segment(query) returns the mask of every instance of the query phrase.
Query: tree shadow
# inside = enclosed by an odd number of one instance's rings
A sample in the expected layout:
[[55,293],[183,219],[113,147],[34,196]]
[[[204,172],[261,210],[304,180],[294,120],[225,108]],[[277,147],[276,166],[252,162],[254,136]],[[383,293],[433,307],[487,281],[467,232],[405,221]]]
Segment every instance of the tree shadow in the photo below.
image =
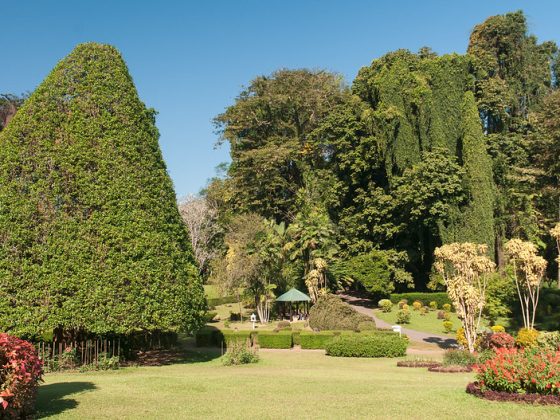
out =
[[76,408],[78,404],[76,400],[66,397],[70,395],[88,391],[91,391],[96,389],[95,385],[91,382],[59,382],[40,386],[38,391],[36,407],[37,411],[37,417],[42,418],[57,415],[69,410]]
[[432,336],[434,337],[428,337],[423,339],[423,341],[428,343],[435,344],[439,347],[443,349],[450,349],[457,348],[457,343],[456,339],[448,338],[449,339]]

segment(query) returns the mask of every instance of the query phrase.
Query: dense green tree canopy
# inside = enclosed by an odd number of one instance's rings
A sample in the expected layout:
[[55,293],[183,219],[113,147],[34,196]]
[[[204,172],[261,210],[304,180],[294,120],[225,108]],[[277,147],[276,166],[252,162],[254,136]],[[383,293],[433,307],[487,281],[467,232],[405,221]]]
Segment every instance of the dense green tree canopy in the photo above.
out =
[[124,61],[113,47],[92,43],[80,45],[56,67],[25,103],[0,137],[0,329],[29,336],[56,331],[75,336],[81,333],[115,333],[126,334],[142,331],[166,331],[193,330],[199,326],[205,303],[185,228],[181,221],[173,188],[160,152],[153,110],[146,108],[139,98]]
[[[336,269],[353,260],[361,272],[377,265],[375,252],[407,253],[407,270],[412,273],[416,288],[425,288],[431,275],[434,248],[447,243],[470,242],[487,245],[487,254],[503,267],[502,245],[507,238],[522,237],[554,250],[547,231],[558,216],[558,175],[557,90],[558,50],[554,42],[539,43],[528,31],[526,19],[522,11],[488,18],[472,30],[467,54],[437,55],[426,46],[416,53],[405,50],[390,52],[360,70],[348,91],[337,76],[323,71],[285,70],[257,78],[216,121],[223,140],[230,142],[232,162],[227,177],[213,182],[207,191],[221,197],[223,214],[251,211],[286,222],[288,235],[296,232],[310,244],[319,244],[313,251],[299,244],[297,258],[290,259],[292,272],[303,278],[313,269],[311,254],[323,253],[320,247],[331,250],[326,260],[332,278]],[[371,281],[391,287],[388,276],[377,273]],[[313,198],[302,202],[301,196]]]

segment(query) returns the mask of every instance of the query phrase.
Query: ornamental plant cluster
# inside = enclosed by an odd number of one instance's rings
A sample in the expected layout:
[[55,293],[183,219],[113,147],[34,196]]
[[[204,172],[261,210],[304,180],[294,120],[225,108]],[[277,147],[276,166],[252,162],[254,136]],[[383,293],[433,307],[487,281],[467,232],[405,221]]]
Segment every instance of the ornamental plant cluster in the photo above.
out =
[[1,332],[0,337],[0,418],[23,418],[29,415],[33,412],[37,389],[43,373],[42,367],[42,363],[35,349],[31,343]]
[[177,208],[175,192],[160,150],[154,110],[146,107],[139,97],[125,63],[117,50],[107,45],[89,43],[77,46],[73,52],[59,63],[19,110],[11,122],[0,134],[0,269],[0,291],[0,330],[31,338],[55,334],[68,339],[81,335],[130,334],[140,332],[161,332],[194,331],[201,326],[205,303],[202,286],[194,260],[188,235]]
[[512,393],[530,393],[560,395],[560,352],[542,349],[537,347],[520,349],[516,348],[499,348],[495,350],[496,355],[482,363],[475,365],[478,383],[482,390],[488,390]]

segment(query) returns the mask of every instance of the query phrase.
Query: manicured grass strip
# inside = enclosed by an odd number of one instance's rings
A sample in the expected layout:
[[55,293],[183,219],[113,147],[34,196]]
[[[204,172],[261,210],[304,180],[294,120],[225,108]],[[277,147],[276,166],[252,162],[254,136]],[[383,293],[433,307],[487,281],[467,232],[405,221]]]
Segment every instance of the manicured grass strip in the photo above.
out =
[[406,369],[397,367],[394,359],[343,358],[326,356],[317,352],[260,352],[261,363],[242,366],[222,366],[217,348],[213,353],[202,352],[190,354],[184,363],[155,367],[126,368],[121,370],[106,372],[47,374],[38,394],[37,418],[76,419],[114,418],[133,419],[226,418],[230,419],[265,418],[318,418],[451,419],[479,419],[502,418],[510,420],[525,419],[551,419],[560,417],[559,407],[485,401],[465,393],[466,385],[474,380],[473,373],[435,374],[423,369]]

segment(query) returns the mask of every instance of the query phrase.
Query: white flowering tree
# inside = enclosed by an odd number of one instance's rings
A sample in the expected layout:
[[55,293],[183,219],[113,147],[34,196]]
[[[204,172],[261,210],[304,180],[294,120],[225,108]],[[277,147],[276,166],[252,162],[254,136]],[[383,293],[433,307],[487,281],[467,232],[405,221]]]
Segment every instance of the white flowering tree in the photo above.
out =
[[537,254],[537,248],[533,243],[516,239],[512,239],[505,244],[505,252],[513,268],[516,286],[521,305],[524,325],[526,329],[534,329],[536,310],[538,304],[540,287],[547,265],[546,260]]
[[474,352],[485,300],[488,278],[487,274],[495,270],[495,264],[487,256],[487,246],[470,243],[451,243],[435,249],[435,260],[434,268],[441,274],[447,287],[447,292],[461,320],[469,352]]

